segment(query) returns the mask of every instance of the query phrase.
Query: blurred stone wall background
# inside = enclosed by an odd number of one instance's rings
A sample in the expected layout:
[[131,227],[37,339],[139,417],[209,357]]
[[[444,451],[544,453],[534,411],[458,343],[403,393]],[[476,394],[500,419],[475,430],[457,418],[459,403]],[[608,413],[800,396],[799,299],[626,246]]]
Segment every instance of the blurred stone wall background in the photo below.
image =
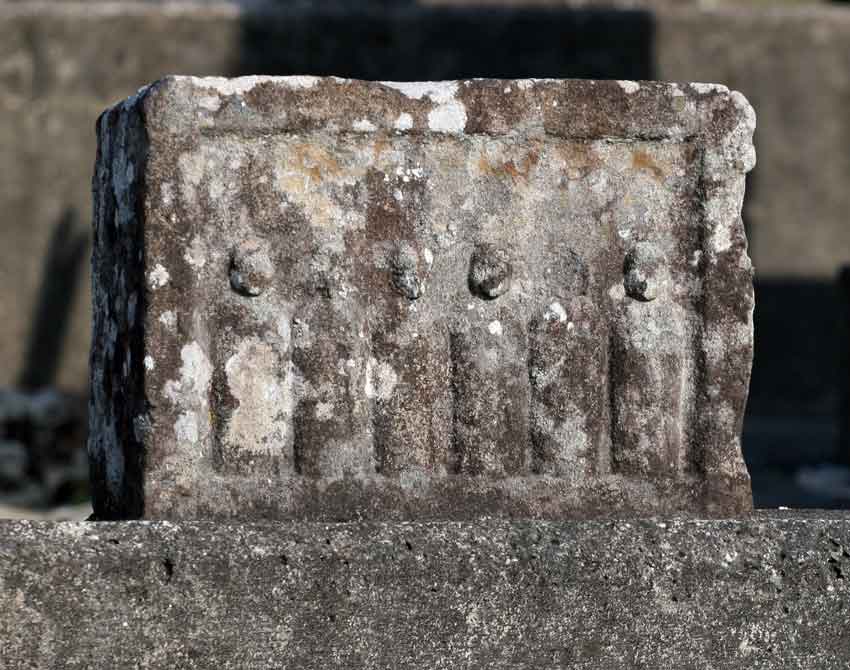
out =
[[[582,77],[720,82],[744,92],[758,112],[758,164],[749,181],[745,215],[757,277],[756,358],[745,436],[745,451],[754,477],[757,504],[847,505],[850,501],[850,483],[820,496],[817,463],[838,463],[850,456],[841,434],[847,404],[848,293],[837,279],[850,251],[850,5],[799,1],[598,0],[466,0],[289,2],[269,0],[232,2],[0,0],[0,389],[0,495],[21,504],[48,506],[84,498],[85,461],[76,455],[83,440],[90,325],[89,269],[90,185],[95,148],[94,122],[101,110],[163,75],[326,74],[372,79],[443,79],[478,76],[523,77]],[[54,414],[45,420],[45,402]]]

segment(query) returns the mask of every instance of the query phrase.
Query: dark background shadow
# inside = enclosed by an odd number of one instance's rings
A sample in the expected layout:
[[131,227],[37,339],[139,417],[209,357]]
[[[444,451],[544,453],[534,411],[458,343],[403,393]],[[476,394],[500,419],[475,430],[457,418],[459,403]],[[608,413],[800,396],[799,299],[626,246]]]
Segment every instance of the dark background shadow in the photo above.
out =
[[61,359],[65,337],[70,323],[71,313],[90,248],[88,228],[83,227],[75,210],[69,209],[63,213],[53,230],[47,254],[43,262],[42,278],[38,298],[33,311],[26,355],[19,375],[18,386],[26,391],[36,391],[54,384]]
[[847,460],[841,417],[846,415],[848,355],[848,296],[840,281],[789,280],[761,280],[756,282],[755,335],[755,358],[743,438],[744,451],[752,477],[756,504],[765,507],[777,506],[835,508],[847,506],[848,500],[835,499],[801,487],[793,474],[801,469],[830,463],[842,464]]
[[16,489],[16,479],[30,480],[49,490],[47,499],[41,494],[24,495],[23,500],[36,501],[49,504],[55,501],[63,502],[87,495],[87,487],[68,482],[55,486],[48,479],[48,463],[79,463],[85,436],[86,400],[80,396],[64,394],[55,390],[56,378],[64,351],[73,308],[88,259],[90,248],[88,228],[81,223],[77,211],[69,208],[59,218],[52,230],[47,252],[42,262],[41,282],[37,298],[32,311],[26,351],[17,380],[17,391],[0,389],[0,442],[3,446],[0,458],[13,461],[23,458],[19,471],[8,463],[0,463],[0,493]]
[[405,3],[376,3],[356,12],[347,9],[282,10],[245,17],[242,30],[242,53],[237,74],[291,75],[296,74],[333,75],[353,78],[410,81],[479,77],[518,78],[531,77],[653,79],[653,17],[648,11],[480,8],[417,8]]

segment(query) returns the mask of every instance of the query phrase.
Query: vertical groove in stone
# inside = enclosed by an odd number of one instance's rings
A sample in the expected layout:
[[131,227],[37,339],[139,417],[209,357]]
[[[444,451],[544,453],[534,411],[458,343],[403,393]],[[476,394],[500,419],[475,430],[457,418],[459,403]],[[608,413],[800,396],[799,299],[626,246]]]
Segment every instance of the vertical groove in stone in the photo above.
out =
[[214,470],[218,472],[224,471],[227,458],[225,451],[225,435],[228,421],[233,408],[234,402],[230,392],[220,354],[221,348],[218,338],[212,338],[210,346],[210,353],[211,359],[214,363],[209,397],[211,428],[211,461]]
[[[385,470],[387,461],[386,446],[387,441],[382,437],[380,423],[379,410],[377,406],[380,401],[372,398],[369,401],[369,425],[371,440],[372,457],[374,466],[374,472],[377,474],[386,474]],[[367,376],[371,374],[371,362],[370,360]]]
[[620,307],[620,314],[613,324],[613,355],[616,363],[612,368],[613,377],[614,420],[612,425],[615,469],[621,473],[639,476],[674,474],[677,469],[678,454],[681,449],[681,426],[683,418],[680,414],[681,378],[680,371],[684,355],[681,338],[671,331],[649,336],[650,328],[661,329],[682,325],[663,321],[667,316],[667,311],[658,306],[662,299],[654,302],[640,302],[626,297]]
[[[223,291],[215,293],[210,311],[207,341],[211,370],[208,400],[210,425],[209,438],[213,469],[224,474],[249,475],[271,472],[277,475],[291,475],[295,470],[294,435],[295,377],[292,361],[292,329],[291,306],[274,300],[274,291],[265,292],[271,283],[255,293],[240,292],[234,288],[229,254],[221,254],[215,261],[213,274],[228,281]],[[258,281],[254,274],[245,274],[243,280]]]
[[451,358],[449,340],[444,330],[435,325],[431,332],[419,334],[411,343],[400,346],[385,338],[376,337],[373,343],[373,361],[370,375],[374,400],[372,411],[378,468],[381,473],[390,476],[411,471],[418,471],[433,475],[445,475],[451,448],[451,397],[450,378]]
[[615,460],[619,436],[616,426],[618,422],[617,407],[615,400],[616,387],[615,383],[616,367],[620,364],[616,354],[615,338],[613,328],[609,328],[605,342],[607,347],[606,378],[605,388],[607,405],[607,414],[609,442],[609,451],[606,465],[608,472],[617,472],[617,465]]
[[696,372],[694,382],[695,386],[693,422],[691,429],[690,459],[694,471],[705,478],[707,474],[706,463],[707,450],[711,448],[705,432],[707,425],[707,399],[705,394],[708,369],[708,364],[704,342],[706,336],[707,326],[705,319],[707,292],[710,288],[708,278],[708,270],[709,256],[707,247],[709,233],[707,229],[709,217],[705,209],[705,202],[708,185],[706,170],[706,153],[704,148],[700,148],[698,156],[699,176],[696,187],[697,195],[696,200],[700,223],[696,231],[696,245],[700,252],[700,257],[697,265],[700,282],[699,298],[695,305],[699,321],[692,341]]
[[449,374],[451,409],[450,438],[447,466],[448,474],[460,474],[462,459],[459,418],[460,396],[459,383],[461,362],[461,344],[457,333],[449,331],[449,347],[450,365]]
[[537,379],[536,357],[539,345],[536,341],[535,322],[533,318],[527,325],[527,331],[528,353],[526,361],[526,373],[528,385],[528,431],[526,436],[527,444],[524,451],[525,470],[523,474],[540,474],[540,470],[536,468],[535,460],[536,446],[535,441],[536,427],[535,422],[539,412],[535,390]]
[[542,315],[531,322],[529,333],[529,364],[532,400],[530,409],[531,439],[533,454],[531,469],[535,473],[577,478],[591,476],[596,472],[600,446],[608,437],[604,411],[606,366],[604,324],[598,309],[589,298],[580,297],[570,300],[565,307],[554,301]]
[[510,476],[522,473],[526,469],[525,454],[529,418],[528,413],[527,334],[523,324],[503,318],[486,324],[473,325],[469,330],[455,334],[454,358],[455,366],[453,382],[456,388],[455,416],[456,444],[459,460],[457,472],[469,475]]
[[[292,361],[301,386],[294,408],[294,458],[296,472],[311,478],[337,478],[349,474],[361,475],[374,473],[375,467],[368,393],[364,393],[370,382],[371,364],[368,339],[364,335],[365,321],[359,311],[354,310],[355,319],[341,315],[326,301],[317,301],[315,305],[293,320],[292,335],[293,348]],[[334,340],[317,334],[331,331],[338,333]]]
[[296,475],[303,475],[303,452],[301,448],[303,444],[303,437],[300,433],[300,429],[294,422],[293,429],[294,436],[293,445],[293,470]]
[[[698,406],[697,395],[702,382],[698,353],[700,344],[702,340],[702,324],[695,319],[691,324],[688,336],[688,345],[685,349],[686,354],[683,362],[682,381],[682,388],[683,392],[681,414],[683,427],[678,457],[678,471],[682,474],[693,474],[699,472],[698,459],[695,446],[697,440]],[[694,309],[698,310],[699,306],[694,305]]]

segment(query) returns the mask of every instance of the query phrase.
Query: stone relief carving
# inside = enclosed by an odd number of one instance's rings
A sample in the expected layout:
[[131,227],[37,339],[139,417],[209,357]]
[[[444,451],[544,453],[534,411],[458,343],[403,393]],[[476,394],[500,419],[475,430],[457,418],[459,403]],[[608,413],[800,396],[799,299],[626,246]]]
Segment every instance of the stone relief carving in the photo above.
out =
[[[497,81],[395,84],[304,78],[221,80],[174,78],[159,82],[100,118],[96,190],[94,394],[90,450],[99,476],[99,512],[105,516],[216,516],[290,518],[448,518],[492,514],[556,517],[671,511],[731,513],[752,504],[738,439],[752,356],[752,274],[739,217],[745,172],[752,166],[752,111],[740,95],[717,86],[603,82]],[[139,306],[133,315],[120,313],[131,294]]]

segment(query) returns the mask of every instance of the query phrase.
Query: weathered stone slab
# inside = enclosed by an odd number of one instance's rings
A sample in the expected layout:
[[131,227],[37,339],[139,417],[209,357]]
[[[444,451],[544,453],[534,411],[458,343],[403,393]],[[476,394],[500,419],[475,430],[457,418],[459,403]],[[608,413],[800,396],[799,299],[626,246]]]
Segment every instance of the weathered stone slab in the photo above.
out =
[[95,509],[100,516],[287,518],[461,518],[489,514],[551,518],[668,511],[735,513],[752,504],[739,438],[752,354],[752,273],[740,218],[745,172],[753,166],[754,113],[743,97],[720,86],[597,81],[499,80],[398,84],[302,77],[225,80],[169,77],[101,116],[95,181],[94,335],[90,451],[96,488]]
[[828,670],[850,665],[846,612],[850,595],[850,521],[847,516],[816,512],[720,521],[661,519],[639,521],[340,524],[289,523],[274,525],[151,522],[114,524],[22,522],[0,522],[0,633],[4,667],[75,668],[106,667],[251,669],[256,668],[602,668],[795,669]]

